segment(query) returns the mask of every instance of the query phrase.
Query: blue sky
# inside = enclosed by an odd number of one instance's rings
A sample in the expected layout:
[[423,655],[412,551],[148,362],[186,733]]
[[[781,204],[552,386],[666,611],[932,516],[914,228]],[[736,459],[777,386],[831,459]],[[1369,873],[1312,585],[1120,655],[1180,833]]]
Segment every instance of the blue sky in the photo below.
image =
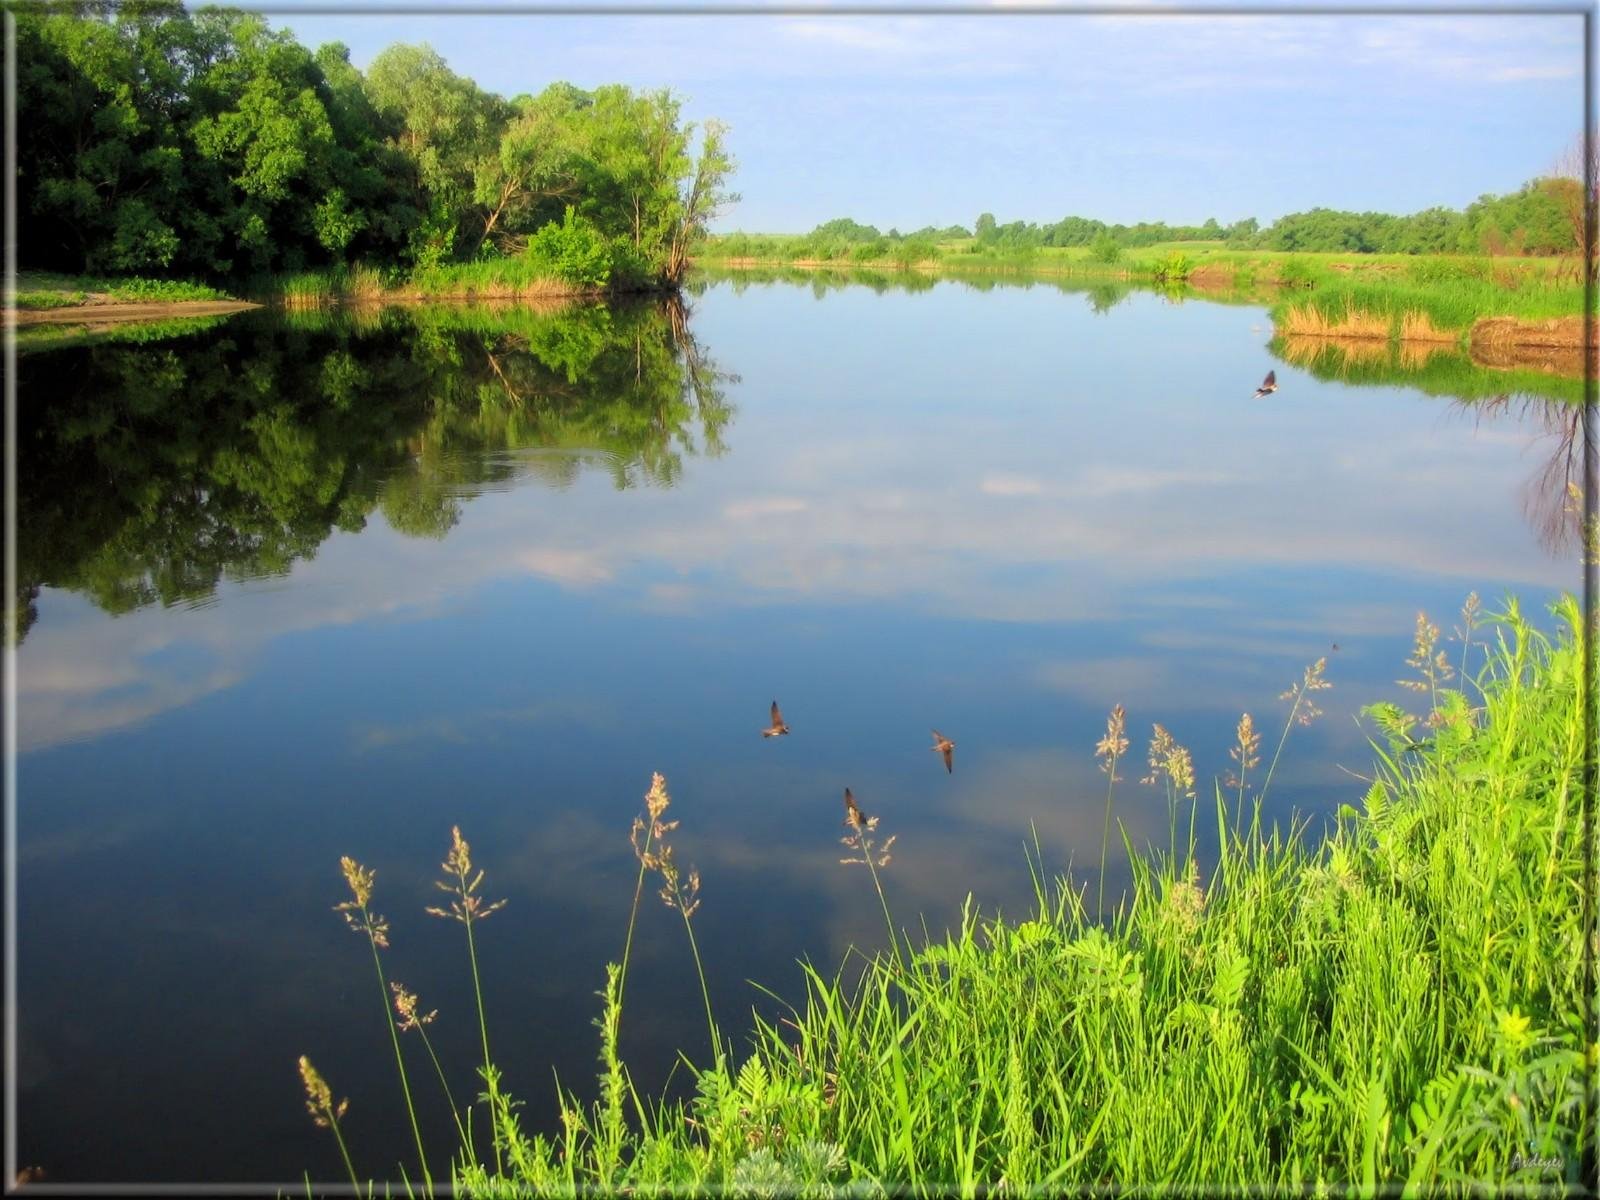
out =
[[1580,14],[1313,16],[1261,13],[1231,17],[1043,14],[1004,4],[991,13],[847,16],[814,11],[737,16],[471,15],[302,15],[281,9],[270,18],[312,46],[342,40],[360,67],[392,41],[430,42],[460,72],[505,95],[537,90],[555,80],[671,87],[686,99],[686,116],[729,121],[742,201],[717,226],[768,232],[802,231],[836,215],[907,230],[928,224],[971,223],[979,212],[1042,222],[1073,214],[1124,222],[1262,219],[1315,206],[1407,212],[1438,204],[1459,208],[1483,193],[1508,191],[1548,169],[1582,128],[1583,30]]

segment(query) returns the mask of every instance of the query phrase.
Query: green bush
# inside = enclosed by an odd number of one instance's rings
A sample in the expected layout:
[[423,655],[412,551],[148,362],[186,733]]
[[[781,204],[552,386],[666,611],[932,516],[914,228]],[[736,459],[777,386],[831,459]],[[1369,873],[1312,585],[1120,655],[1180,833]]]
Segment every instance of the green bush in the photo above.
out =
[[658,274],[656,264],[634,245],[630,237],[623,235],[612,240],[609,247],[610,263],[610,285],[624,289],[641,287],[652,282]]
[[901,267],[910,267],[925,261],[936,260],[940,257],[939,249],[932,241],[924,237],[912,237],[900,242],[892,252],[892,260]]
[[535,266],[549,271],[560,280],[576,286],[595,288],[604,287],[610,279],[614,247],[595,226],[568,206],[561,223],[551,222],[540,228],[529,240],[525,256]]
[[1103,233],[1094,239],[1089,251],[1091,259],[1099,263],[1110,264],[1117,262],[1122,256],[1122,246],[1108,233]]
[[1313,287],[1316,282],[1316,275],[1313,269],[1305,260],[1298,258],[1288,258],[1277,265],[1276,278],[1281,285],[1291,287]]
[[1152,272],[1155,279],[1166,282],[1181,282],[1187,279],[1193,270],[1193,262],[1182,250],[1173,250],[1153,265]]

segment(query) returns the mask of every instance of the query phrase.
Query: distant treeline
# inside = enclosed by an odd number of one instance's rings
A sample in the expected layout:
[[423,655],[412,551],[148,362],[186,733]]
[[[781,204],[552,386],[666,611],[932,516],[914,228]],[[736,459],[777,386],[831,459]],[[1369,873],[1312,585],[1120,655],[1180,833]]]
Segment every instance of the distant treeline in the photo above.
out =
[[170,0],[81,1],[49,7],[17,7],[19,265],[24,269],[202,276],[219,280],[355,263],[414,269],[470,259],[531,253],[556,275],[582,282],[676,282],[686,269],[689,249],[728,194],[723,190],[732,168],[720,122],[707,121],[695,154],[693,125],[681,121],[679,100],[667,91],[637,92],[617,84],[584,91],[563,82],[509,99],[481,89],[426,46],[393,45],[377,56],[363,75],[337,42],[312,52],[256,15],[207,7],[191,13]]
[[[999,224],[992,212],[980,215],[971,229],[957,225],[941,228],[930,226],[905,234],[841,218],[821,224],[788,249],[799,257],[833,258],[908,257],[918,261],[936,257],[939,242],[971,238],[977,249],[1012,255],[1050,247],[1099,246],[1102,257],[1107,246],[1130,249],[1177,241],[1219,242],[1236,249],[1362,253],[1466,253],[1552,255],[1575,253],[1582,244],[1583,185],[1574,178],[1550,177],[1533,180],[1511,195],[1483,195],[1461,212],[1437,206],[1408,216],[1318,208],[1284,216],[1263,229],[1254,217],[1223,225],[1213,217],[1200,225],[1170,225],[1160,222],[1125,225],[1072,215],[1046,225],[1021,221]],[[765,240],[738,233],[717,238],[719,251],[729,256],[756,249]]]

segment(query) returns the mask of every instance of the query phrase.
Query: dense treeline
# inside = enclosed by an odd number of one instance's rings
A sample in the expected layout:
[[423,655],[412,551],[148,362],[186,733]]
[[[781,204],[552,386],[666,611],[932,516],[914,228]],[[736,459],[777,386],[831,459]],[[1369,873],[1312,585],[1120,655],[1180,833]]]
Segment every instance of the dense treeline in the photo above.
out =
[[[1049,225],[1018,221],[1000,224],[992,213],[981,213],[971,230],[960,226],[926,228],[907,235],[839,217],[819,225],[790,248],[791,257],[832,259],[925,261],[939,257],[938,243],[969,238],[971,251],[1016,257],[1049,247],[1091,247],[1097,257],[1114,260],[1116,251],[1182,241],[1218,242],[1237,249],[1355,253],[1442,253],[1556,255],[1576,253],[1582,242],[1582,184],[1574,178],[1549,177],[1531,181],[1514,194],[1482,196],[1460,212],[1438,206],[1407,216],[1317,208],[1284,216],[1264,229],[1254,217],[1223,225],[1213,217],[1198,225],[1171,225],[1161,222],[1114,224],[1073,215]],[[716,239],[719,251],[726,256],[761,256],[771,240],[738,233]]]
[[256,15],[210,7],[190,13],[171,0],[82,1],[68,6],[17,8],[18,189],[21,268],[235,278],[351,263],[412,268],[472,259],[532,254],[556,276],[587,285],[678,282],[710,216],[734,198],[724,188],[732,168],[720,122],[707,121],[698,141],[672,93],[608,85],[587,92],[562,82],[510,100],[479,88],[426,46],[391,45],[362,74],[337,42],[312,52]]

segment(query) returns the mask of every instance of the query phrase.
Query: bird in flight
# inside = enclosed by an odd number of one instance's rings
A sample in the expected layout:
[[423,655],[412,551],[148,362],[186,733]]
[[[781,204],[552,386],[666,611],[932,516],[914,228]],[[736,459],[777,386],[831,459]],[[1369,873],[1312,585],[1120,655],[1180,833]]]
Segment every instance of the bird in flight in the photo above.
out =
[[865,828],[870,829],[876,822],[864,814],[857,804],[850,789],[847,786],[844,790],[844,802],[846,810],[845,824],[858,829]]
[[1253,398],[1260,398],[1276,391],[1277,387],[1274,370],[1268,372],[1262,384],[1255,392]]
[[787,735],[790,731],[781,714],[775,699],[771,706],[771,726],[761,731],[763,737],[773,737],[783,735]]
[[931,730],[935,744],[929,749],[942,753],[947,773],[953,772],[953,751],[955,746],[954,742],[946,737],[936,730]]

